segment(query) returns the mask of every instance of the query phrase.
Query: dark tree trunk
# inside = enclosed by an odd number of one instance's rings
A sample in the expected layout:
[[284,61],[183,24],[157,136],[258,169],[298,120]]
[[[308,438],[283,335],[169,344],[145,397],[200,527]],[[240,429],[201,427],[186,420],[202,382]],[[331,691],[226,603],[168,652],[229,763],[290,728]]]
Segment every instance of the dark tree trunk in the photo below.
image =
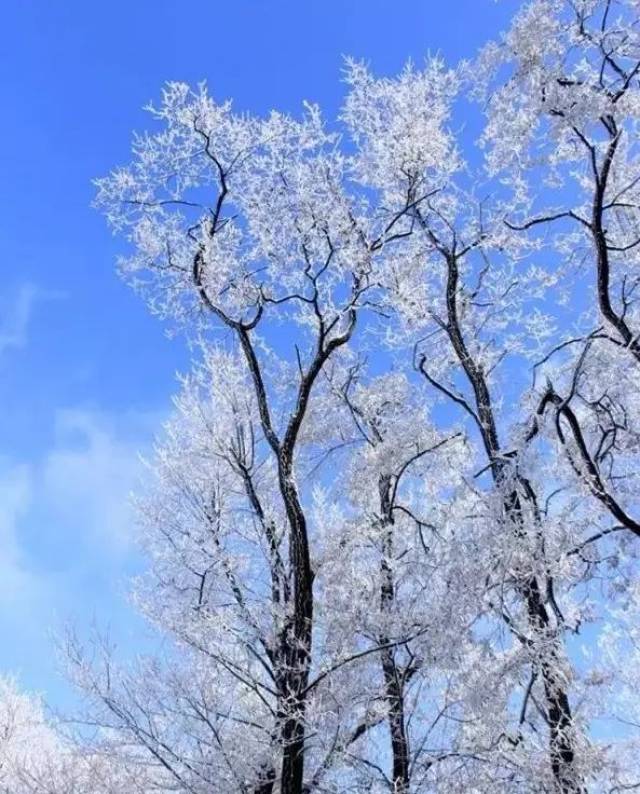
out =
[[[384,648],[381,653],[381,663],[383,674],[387,707],[387,719],[390,733],[392,760],[392,778],[395,794],[408,794],[410,775],[409,764],[409,747],[405,720],[404,695],[405,672],[396,662],[396,648],[383,647],[389,644],[389,638],[384,635],[379,638],[379,645]],[[395,586],[391,562],[393,555],[393,531],[394,519],[391,501],[391,477],[382,475],[379,484],[380,502],[382,515],[380,524],[382,532],[381,581],[380,603],[383,615],[391,611],[395,597]]]
[[276,780],[276,770],[271,766],[265,766],[262,768],[258,782],[253,790],[253,794],[273,794],[273,792]]
[[[283,727],[282,735],[283,747],[281,789],[281,794],[303,794],[304,756],[304,748],[305,734],[303,716],[297,715],[286,720]],[[293,711],[293,705],[288,708]],[[305,705],[302,701],[299,705]]]
[[[544,688],[549,734],[550,765],[559,794],[582,794],[585,789],[575,769],[575,757],[572,713],[567,693],[558,671],[559,653],[558,638],[551,636],[552,626],[537,577],[530,576],[515,585],[524,602],[530,627],[535,635],[551,648],[545,651],[539,666]],[[507,462],[502,455],[491,396],[483,367],[471,355],[466,345],[458,313],[459,270],[457,253],[437,243],[438,249],[446,260],[447,272],[446,297],[447,321],[444,327],[459,362],[474,393],[475,412],[471,411],[477,424],[490,466],[493,480],[499,491],[506,492],[503,503],[505,516],[512,525],[516,537],[523,537],[525,533],[525,521],[521,496],[510,481],[510,467],[515,461]],[[535,514],[535,495],[528,483],[522,483],[529,509]],[[429,379],[422,362],[421,370]]]
[[394,794],[408,794],[410,780],[408,740],[406,730],[404,707],[404,696],[401,675],[394,660],[392,651],[388,649],[382,652],[382,665],[384,677],[387,703],[392,756],[392,777],[394,788]]
[[313,574],[310,561],[306,521],[295,487],[292,482],[291,460],[285,449],[280,458],[280,486],[291,530],[290,539],[290,562],[293,573],[293,613],[287,634],[286,665],[283,681],[284,686],[283,709],[285,714],[282,729],[283,755],[282,759],[281,794],[303,794],[306,694],[309,678],[312,644],[313,598]]
[[[277,604],[281,598],[288,599],[289,616],[279,636],[279,647],[275,655],[284,665],[284,670],[278,670],[280,719],[279,724],[283,746],[281,773],[281,794],[303,794],[306,701],[311,661],[313,620],[313,573],[311,565],[306,520],[293,477],[293,461],[298,435],[306,413],[313,386],[323,367],[334,352],[349,342],[356,323],[355,299],[362,287],[359,277],[354,276],[353,295],[345,314],[347,328],[340,334],[334,327],[340,318],[336,318],[327,326],[322,318],[316,295],[313,302],[320,321],[316,348],[308,368],[301,376],[296,402],[281,440],[272,423],[269,400],[259,361],[250,336],[263,315],[264,304],[259,304],[251,321],[233,320],[211,300],[206,290],[204,246],[200,244],[193,261],[192,278],[203,305],[236,334],[252,379],[262,431],[277,461],[279,486],[289,525],[289,572],[293,586],[289,589],[269,523],[264,524],[272,555],[272,596]],[[209,229],[210,238],[218,231],[224,203],[228,193],[227,176],[216,159],[219,174],[220,190]],[[245,487],[255,510],[257,505],[256,495],[245,476]],[[257,509],[258,518],[263,521],[263,512]],[[334,253],[331,248],[325,268]]]
[[[549,724],[549,744],[551,767],[558,791],[562,794],[580,794],[586,790],[577,777],[574,769],[575,753],[573,746],[573,724],[571,708],[566,691],[558,673],[559,664],[557,644],[555,641],[541,664],[541,671],[547,707],[547,717]],[[521,588],[526,601],[530,624],[541,636],[549,632],[549,617],[548,612],[542,600],[537,579],[533,577]]]

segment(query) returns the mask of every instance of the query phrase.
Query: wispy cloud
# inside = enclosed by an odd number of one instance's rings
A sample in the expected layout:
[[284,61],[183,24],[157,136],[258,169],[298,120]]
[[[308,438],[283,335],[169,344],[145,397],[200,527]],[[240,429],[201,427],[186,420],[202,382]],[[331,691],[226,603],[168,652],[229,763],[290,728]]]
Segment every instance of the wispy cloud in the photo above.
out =
[[47,610],[63,613],[66,605],[77,597],[87,602],[87,592],[73,592],[94,573],[104,581],[126,567],[125,562],[135,556],[135,519],[131,505],[131,494],[139,484],[144,470],[139,454],[149,447],[152,427],[157,427],[157,415],[141,413],[118,417],[90,409],[66,409],[57,411],[52,445],[35,459],[25,463],[0,457],[0,622],[10,614],[31,614],[46,602]]
[[134,535],[134,520],[131,509],[130,495],[143,474],[140,456],[141,447],[149,442],[146,433],[148,418],[144,415],[124,420],[90,410],[74,409],[58,411],[55,423],[55,444],[47,453],[40,465],[39,494],[47,500],[50,515],[55,516],[57,525],[65,527],[67,533],[77,531],[80,545],[94,547],[100,553],[121,554],[130,549]]
[[30,686],[64,698],[66,690],[60,679],[52,638],[68,620],[83,628],[98,620],[107,620],[124,644],[140,627],[125,600],[127,571],[137,570],[140,562],[134,543],[135,523],[130,497],[144,470],[138,454],[146,450],[160,417],[154,412],[119,415],[88,408],[57,410],[50,445],[27,461],[0,455],[0,634],[16,639],[0,647],[0,672],[21,673]]
[[0,357],[5,354],[7,350],[24,348],[28,340],[28,331],[36,304],[43,301],[57,300],[65,297],[63,292],[45,290],[31,283],[23,283],[11,293],[0,296]]
[[4,607],[12,609],[29,594],[30,597],[38,587],[38,579],[31,574],[20,543],[19,526],[30,507],[33,497],[33,480],[31,468],[25,464],[10,465],[5,461],[0,461],[0,543],[2,550],[0,557],[0,598]]

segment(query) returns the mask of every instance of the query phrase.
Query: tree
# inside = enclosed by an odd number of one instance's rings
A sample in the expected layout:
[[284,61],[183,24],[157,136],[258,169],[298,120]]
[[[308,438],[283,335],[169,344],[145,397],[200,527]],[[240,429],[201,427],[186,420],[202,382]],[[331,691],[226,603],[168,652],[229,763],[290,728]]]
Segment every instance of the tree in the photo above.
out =
[[147,794],[151,791],[150,782],[146,776],[147,765],[139,755],[129,764],[125,763],[122,756],[102,752],[95,747],[89,748],[69,736],[56,721],[47,718],[40,698],[20,691],[15,681],[3,677],[0,681],[0,790],[9,794],[121,794],[128,792]]
[[[631,686],[624,669],[621,608],[635,616],[637,563],[627,541],[640,533],[637,503],[637,317],[637,127],[640,63],[637,15],[631,2],[536,0],[523,6],[501,43],[489,46],[475,62],[449,70],[436,58],[391,78],[376,78],[361,63],[347,62],[348,91],[339,123],[329,128],[314,105],[299,120],[275,112],[264,119],[235,113],[199,88],[170,83],[152,114],[161,130],[135,138],[133,163],[98,181],[98,204],[131,248],[120,268],[158,315],[184,331],[199,352],[151,463],[151,485],[138,504],[151,569],[136,588],[139,606],[170,642],[166,655],[122,670],[105,644],[92,661],[75,641],[67,649],[73,677],[91,700],[102,753],[128,772],[144,763],[144,779],[159,790],[244,792],[254,794],[358,791],[427,792],[482,791],[581,794],[592,786],[634,786],[634,766],[623,762],[625,739],[614,749],[598,741],[592,726],[604,715],[617,713],[615,685]],[[485,168],[455,122],[467,90],[486,101]],[[605,675],[596,661],[582,658],[573,639],[586,627],[597,632],[610,661]]]
[[[625,456],[630,442],[621,437],[637,432],[627,401],[639,359],[636,307],[638,236],[638,107],[640,100],[640,42],[634,3],[587,0],[575,3],[541,2],[528,5],[516,19],[502,47],[489,50],[487,60],[512,69],[511,78],[492,95],[485,140],[489,148],[489,164],[493,172],[506,172],[514,190],[516,213],[505,222],[513,229],[528,233],[553,225],[559,228],[553,243],[562,258],[569,256],[592,278],[593,289],[588,310],[574,320],[583,333],[564,336],[548,356],[569,350],[576,352],[558,376],[566,382],[566,393],[561,398],[551,383],[541,398],[538,413],[555,412],[558,437],[573,467],[596,499],[630,532],[640,535],[640,527],[624,508],[625,495],[616,496],[612,466],[602,466],[618,452]],[[529,27],[533,15],[544,34],[532,49]],[[507,116],[519,130],[515,135],[504,134],[499,117]],[[570,403],[578,399],[593,416],[579,419]],[[611,381],[613,372],[629,380],[620,387]],[[548,189],[533,191],[533,181],[541,178]],[[507,153],[505,141],[514,145]]]
[[[273,643],[263,650],[276,666],[278,741],[283,748],[281,790],[294,793],[302,789],[307,696],[312,658],[314,572],[311,563],[308,523],[294,472],[299,437],[316,382],[332,358],[351,341],[359,312],[365,307],[375,308],[376,283],[372,275],[374,255],[390,240],[397,218],[386,219],[377,235],[365,214],[365,199],[345,192],[347,160],[335,146],[335,138],[324,131],[317,108],[309,107],[302,123],[276,114],[264,121],[233,116],[228,104],[217,106],[202,88],[193,95],[184,85],[171,84],[165,92],[162,108],[153,113],[166,124],[166,131],[136,141],[137,162],[131,169],[118,171],[99,183],[99,199],[115,227],[127,227],[137,250],[125,266],[131,272],[151,272],[153,307],[182,320],[197,306],[232,333],[244,357],[262,434],[273,460],[277,486],[287,523],[288,581],[279,560],[281,539],[265,520],[264,529],[273,556],[272,585],[284,612]],[[279,402],[280,427],[274,421],[273,375],[267,380],[255,337],[272,315],[283,322],[286,317],[299,326],[299,344],[307,347],[306,355],[296,343],[297,381],[286,408]],[[251,482],[251,442],[247,436],[233,454],[258,520],[263,511]],[[211,207],[203,206],[198,199],[206,189],[217,191]]]
[[[390,184],[402,186],[412,207],[403,246],[403,272],[399,272],[397,254],[390,257],[386,282],[404,317],[405,333],[415,333],[422,341],[416,342],[416,367],[431,387],[466,413],[479,436],[486,460],[483,470],[489,472],[501,505],[495,521],[508,527],[518,554],[525,553],[521,568],[508,576],[509,583],[525,606],[526,628],[516,629],[508,618],[515,636],[535,649],[532,675],[541,677],[547,707],[546,718],[549,726],[550,766],[560,791],[582,791],[581,774],[577,772],[575,727],[564,678],[561,642],[562,626],[556,621],[553,577],[543,568],[542,577],[532,568],[533,560],[544,556],[544,533],[536,491],[520,465],[518,443],[506,448],[501,440],[491,384],[499,366],[525,344],[518,321],[519,311],[544,286],[535,270],[518,280],[513,271],[523,253],[502,222],[500,203],[476,200],[473,192],[465,188],[461,172],[464,165],[451,139],[438,165],[437,189],[423,200],[415,201],[425,163],[419,160],[407,167],[424,142],[421,119],[426,123],[435,104],[450,91],[453,78],[437,81],[433,74],[405,72],[398,80],[375,80],[357,65],[351,72],[352,93],[348,101],[348,120],[358,131],[367,183],[382,191]],[[395,114],[412,122],[398,139],[384,121]],[[384,157],[395,146],[403,165],[404,183]],[[442,354],[443,339],[451,352]],[[411,272],[407,272],[406,262],[412,262]],[[368,153],[375,146],[376,158]]]

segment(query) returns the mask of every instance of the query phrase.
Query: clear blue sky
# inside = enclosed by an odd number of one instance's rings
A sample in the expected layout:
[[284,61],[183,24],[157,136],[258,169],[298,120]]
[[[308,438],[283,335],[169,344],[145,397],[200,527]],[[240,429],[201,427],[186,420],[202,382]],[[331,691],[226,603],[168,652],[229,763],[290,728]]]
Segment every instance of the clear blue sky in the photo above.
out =
[[84,630],[92,620],[109,625],[125,652],[135,647],[140,627],[124,597],[127,577],[137,567],[127,497],[139,474],[138,451],[144,451],[168,408],[176,370],[185,368],[187,359],[181,340],[168,340],[160,323],[149,317],[141,301],[120,282],[113,267],[120,243],[109,235],[102,218],[90,208],[93,179],[128,159],[131,132],[149,124],[141,106],[157,96],[164,80],[207,81],[215,98],[233,97],[236,108],[262,113],[274,107],[296,113],[304,99],[320,102],[330,118],[342,102],[341,58],[348,54],[367,59],[378,73],[394,73],[409,58],[419,62],[428,51],[439,52],[450,62],[473,56],[478,46],[504,28],[518,1],[460,0],[448,4],[435,0],[154,0],[4,0],[1,11],[0,236],[0,632],[0,672],[17,672],[24,686],[42,691],[55,703],[65,703],[68,693],[54,657],[50,635],[69,619]]

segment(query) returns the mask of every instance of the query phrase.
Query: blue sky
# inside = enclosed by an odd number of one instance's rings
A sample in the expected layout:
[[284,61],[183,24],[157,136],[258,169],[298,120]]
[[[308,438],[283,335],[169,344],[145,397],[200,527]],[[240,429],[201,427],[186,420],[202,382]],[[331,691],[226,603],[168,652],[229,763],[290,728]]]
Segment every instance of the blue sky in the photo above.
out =
[[168,340],[161,325],[117,276],[113,265],[121,243],[110,236],[100,215],[91,208],[93,178],[128,160],[131,131],[149,126],[142,106],[157,96],[164,80],[207,81],[215,98],[233,97],[236,109],[265,112],[273,107],[297,113],[303,99],[320,102],[329,118],[339,110],[343,89],[339,81],[343,54],[367,59],[377,73],[394,73],[409,58],[419,62],[427,52],[439,52],[451,63],[474,54],[478,46],[504,28],[516,0],[461,0],[448,4],[433,0],[138,0],[99,2],[83,0],[15,0],[2,3],[0,165],[4,188],[0,194],[0,632],[0,672],[16,672],[25,687],[42,691],[55,705],[67,702],[69,691],[58,670],[50,635],[70,619],[83,631],[94,621],[109,626],[125,653],[136,649],[141,627],[126,599],[127,578],[139,567],[127,499],[140,474],[139,459],[169,408],[176,370],[185,369],[188,359],[181,339]]

